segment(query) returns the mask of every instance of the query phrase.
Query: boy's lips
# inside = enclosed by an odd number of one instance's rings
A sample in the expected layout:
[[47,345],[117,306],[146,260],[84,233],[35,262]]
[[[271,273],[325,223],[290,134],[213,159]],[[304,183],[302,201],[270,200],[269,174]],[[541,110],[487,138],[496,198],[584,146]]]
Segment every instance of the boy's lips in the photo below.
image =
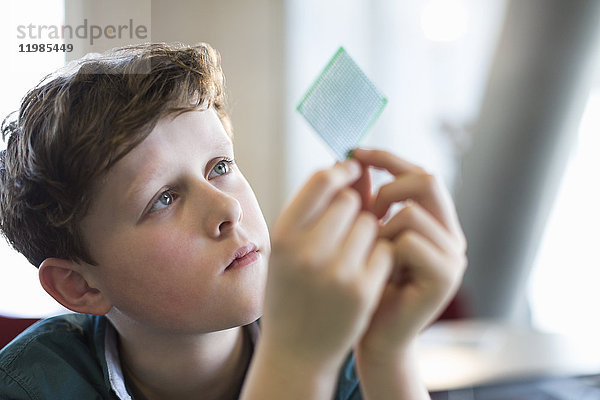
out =
[[255,262],[260,257],[259,252],[257,246],[253,243],[248,243],[235,251],[230,259],[228,264],[225,270],[229,270],[233,268],[239,268],[250,264]]

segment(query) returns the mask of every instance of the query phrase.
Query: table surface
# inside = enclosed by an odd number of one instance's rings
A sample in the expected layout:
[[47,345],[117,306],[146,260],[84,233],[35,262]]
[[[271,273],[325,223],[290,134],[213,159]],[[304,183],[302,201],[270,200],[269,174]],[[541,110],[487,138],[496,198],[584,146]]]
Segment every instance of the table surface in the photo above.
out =
[[452,320],[438,322],[423,333],[419,340],[419,367],[428,389],[432,391],[448,390],[516,379],[532,378],[546,376],[565,376],[595,374],[600,373],[600,339],[596,339],[590,335],[575,338],[539,332],[527,327],[513,326],[494,321],[472,320]]

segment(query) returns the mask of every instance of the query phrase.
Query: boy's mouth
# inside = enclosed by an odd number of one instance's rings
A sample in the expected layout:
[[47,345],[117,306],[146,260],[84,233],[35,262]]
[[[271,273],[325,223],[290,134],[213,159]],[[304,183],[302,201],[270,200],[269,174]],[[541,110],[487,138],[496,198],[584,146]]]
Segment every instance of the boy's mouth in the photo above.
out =
[[260,256],[259,251],[256,245],[252,243],[249,243],[237,249],[233,254],[225,270],[226,271],[233,269],[237,269],[251,264],[258,260]]

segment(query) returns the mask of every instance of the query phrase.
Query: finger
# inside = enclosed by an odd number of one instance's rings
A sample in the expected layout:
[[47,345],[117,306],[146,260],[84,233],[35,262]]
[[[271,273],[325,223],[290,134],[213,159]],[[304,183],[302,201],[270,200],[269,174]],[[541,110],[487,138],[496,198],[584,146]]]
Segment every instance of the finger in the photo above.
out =
[[394,252],[396,265],[399,265],[402,272],[396,276],[400,279],[404,280],[408,275],[413,282],[419,284],[432,284],[441,289],[454,287],[459,282],[466,265],[466,258],[462,255],[454,255],[450,256],[442,252],[427,239],[415,231],[406,231],[397,238],[394,242]]
[[[382,293],[382,289],[388,281],[393,267],[393,258],[394,250],[391,243],[384,239],[378,239],[373,249],[369,255],[365,267],[365,289],[377,293]],[[377,306],[377,300],[373,305],[373,306]]]
[[395,241],[395,260],[400,264],[395,270],[399,272],[392,277],[391,282],[400,288],[408,286],[419,288],[424,302],[420,304],[430,311],[423,311],[423,316],[428,315],[426,323],[420,325],[425,326],[437,318],[459,288],[466,266],[466,256],[452,257],[445,256],[425,238],[414,232],[407,232]]
[[361,162],[362,164],[379,169],[384,169],[396,176],[407,173],[425,173],[425,170],[421,167],[407,161],[389,152],[381,150],[373,150],[358,148],[353,150],[354,158]]
[[434,175],[426,174],[406,174],[398,177],[393,181],[381,187],[373,203],[372,209],[375,215],[381,218],[385,215],[390,206],[394,203],[410,199],[418,202],[421,206],[435,217],[445,228],[458,237],[464,237],[452,199],[449,193]]
[[294,229],[305,226],[311,222],[326,209],[330,202],[340,189],[349,185],[358,179],[361,173],[360,164],[354,160],[349,160],[335,165],[331,168],[319,171],[312,176],[292,201],[281,216],[276,226],[276,230],[285,234]]
[[417,203],[409,203],[382,226],[379,232],[379,236],[390,240],[398,236],[404,231],[411,230],[416,232],[426,238],[440,250],[450,253],[459,253],[465,250],[462,242],[454,236],[445,228],[433,216]]
[[362,175],[357,181],[352,184],[352,188],[356,190],[361,196],[362,210],[367,211],[371,209],[374,198],[372,191],[372,181],[370,173],[368,166],[361,164],[362,171]]
[[310,230],[309,236],[311,239],[310,247],[321,257],[327,257],[340,246],[340,242],[344,241],[349,231],[355,224],[360,208],[361,203],[359,194],[355,190],[347,188],[339,192],[326,210],[314,223]]
[[[426,173],[424,169],[401,158],[389,152],[381,150],[369,150],[360,148],[353,151],[354,157],[363,164],[388,171],[399,179],[401,175],[413,175],[421,177],[421,183],[415,182],[409,187],[416,191],[411,195],[419,197],[423,206],[435,216],[450,230],[459,236],[464,236],[461,229],[451,197],[444,185],[440,184],[434,176]],[[382,217],[392,203],[406,199],[407,197],[394,200],[397,191],[391,190],[385,197],[379,200],[379,205],[376,198],[373,208],[377,216]]]
[[376,219],[371,213],[361,212],[358,216],[340,247],[339,256],[337,260],[337,265],[344,270],[343,274],[349,277],[354,277],[355,275],[366,262],[367,258],[373,247],[374,242],[377,236],[378,228],[378,223]]

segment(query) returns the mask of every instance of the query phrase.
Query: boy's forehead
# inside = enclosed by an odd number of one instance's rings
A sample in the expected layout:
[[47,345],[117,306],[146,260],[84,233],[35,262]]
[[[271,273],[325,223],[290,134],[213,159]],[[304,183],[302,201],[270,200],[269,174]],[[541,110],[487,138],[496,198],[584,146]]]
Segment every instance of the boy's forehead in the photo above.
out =
[[160,120],[148,136],[109,169],[101,183],[104,189],[108,183],[114,190],[116,185],[122,190],[148,182],[157,175],[167,173],[166,169],[175,165],[196,160],[198,156],[225,155],[233,156],[233,147],[231,139],[224,129],[216,112],[212,109],[202,111],[198,110],[186,112],[176,116],[168,116]]
[[[135,175],[139,175],[139,167],[147,165],[150,169],[154,163],[166,157],[169,158],[182,152],[207,153],[226,151],[232,149],[232,142],[213,109],[189,111],[176,116],[172,115],[160,119],[150,134],[118,162],[114,167],[124,167]],[[186,154],[181,154],[180,160]]]

